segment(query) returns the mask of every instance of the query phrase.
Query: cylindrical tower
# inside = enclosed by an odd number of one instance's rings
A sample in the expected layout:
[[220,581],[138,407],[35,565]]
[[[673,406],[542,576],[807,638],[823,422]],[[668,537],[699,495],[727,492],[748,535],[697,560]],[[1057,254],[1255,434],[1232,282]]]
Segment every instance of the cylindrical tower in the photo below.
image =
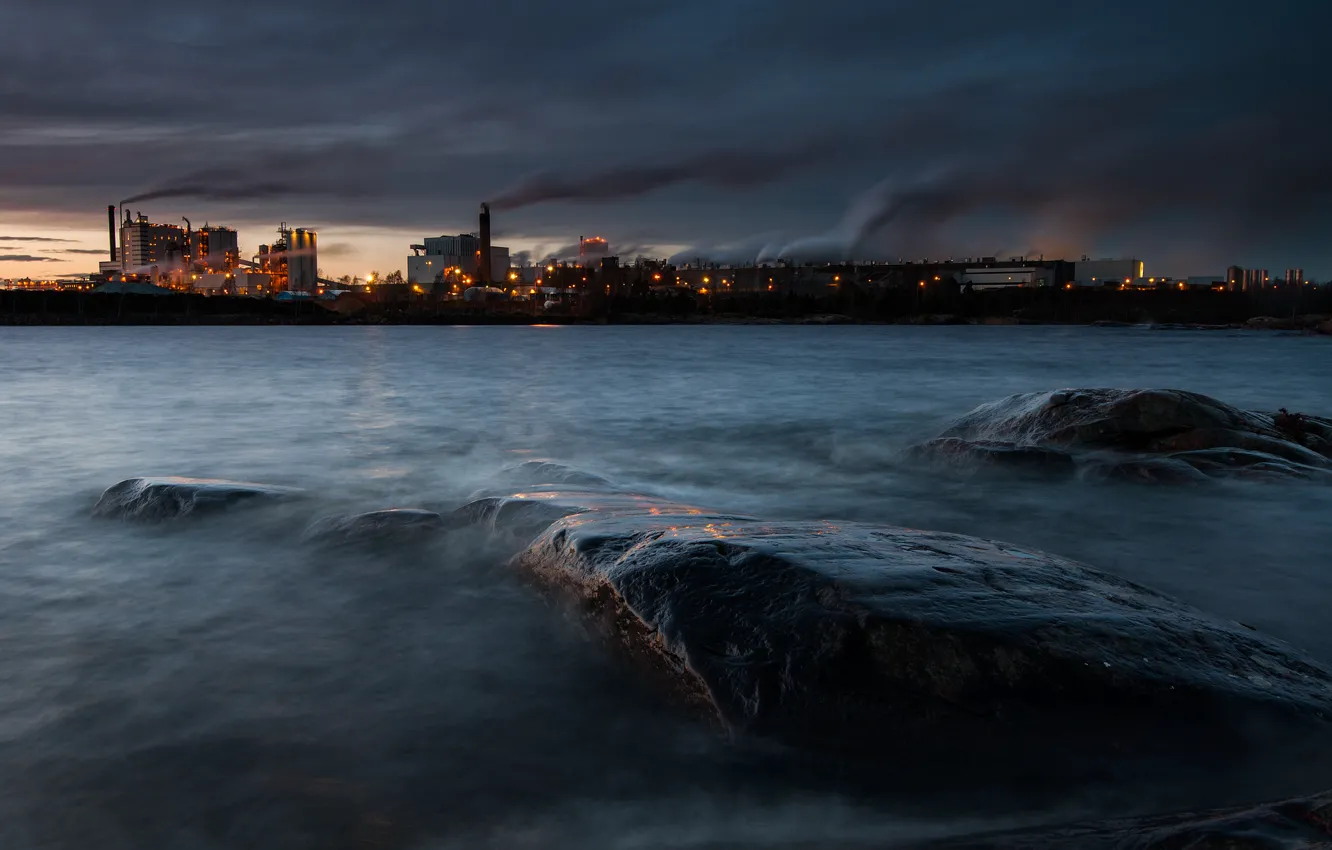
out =
[[317,288],[317,235],[315,231],[298,228],[290,232],[288,244],[288,290],[314,293]]
[[117,238],[117,207],[114,205],[108,205],[107,209],[108,217],[109,238],[110,250],[110,261],[114,263],[118,261]]
[[483,203],[481,207],[480,220],[480,244],[477,268],[478,272],[478,282],[482,285],[489,285],[493,282],[491,258],[491,232],[490,211],[488,203]]

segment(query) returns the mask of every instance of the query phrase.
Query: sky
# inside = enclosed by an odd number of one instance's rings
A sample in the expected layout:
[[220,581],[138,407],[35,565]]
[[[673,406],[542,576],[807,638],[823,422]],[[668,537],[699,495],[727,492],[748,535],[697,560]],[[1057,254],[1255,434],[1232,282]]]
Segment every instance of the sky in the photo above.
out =
[[321,267],[330,276],[405,269],[408,246],[427,236],[474,231],[481,201],[495,208],[496,242],[535,259],[566,252],[584,235],[601,235],[617,253],[745,263],[784,255],[811,260],[1015,256],[1140,258],[1154,274],[1212,274],[1234,263],[1332,278],[1332,4],[1307,0],[1008,0],[414,0],[117,4],[87,0],[6,0],[0,7],[0,278],[93,271],[107,245],[105,206],[136,195],[163,194],[129,206],[156,220],[233,225],[247,254],[272,239],[280,222],[319,230]]

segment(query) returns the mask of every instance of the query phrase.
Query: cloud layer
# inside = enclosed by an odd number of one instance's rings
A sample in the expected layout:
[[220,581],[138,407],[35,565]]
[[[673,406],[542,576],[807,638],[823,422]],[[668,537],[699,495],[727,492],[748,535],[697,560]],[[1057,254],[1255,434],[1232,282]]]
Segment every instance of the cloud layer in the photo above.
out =
[[[316,7],[241,0],[226,6],[171,7],[172,25],[147,27],[121,6],[66,0],[59,16],[38,0],[10,0],[0,19],[0,221],[38,213],[99,228],[105,205],[127,197],[160,217],[403,229],[422,234],[472,229],[478,203],[494,202],[497,227],[531,244],[568,245],[581,233],[599,233],[617,244],[694,246],[682,253],[738,260],[787,251],[834,257],[961,255],[1013,251],[1131,253],[1209,273],[1229,264],[1303,264],[1316,274],[1332,274],[1332,159],[1325,154],[1332,131],[1332,83],[1319,34],[1332,30],[1328,5],[1297,0],[1072,4],[1050,0],[901,0],[894,2],[775,0],[617,0],[452,2],[327,0]],[[126,45],[152,61],[126,60]]]

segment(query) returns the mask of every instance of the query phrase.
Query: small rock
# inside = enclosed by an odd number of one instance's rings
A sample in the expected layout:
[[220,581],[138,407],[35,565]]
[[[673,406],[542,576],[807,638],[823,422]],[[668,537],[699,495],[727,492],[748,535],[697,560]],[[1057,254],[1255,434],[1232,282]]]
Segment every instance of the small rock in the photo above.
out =
[[219,479],[200,479],[180,477],[127,479],[107,489],[93,508],[93,516],[126,520],[157,521],[222,511],[238,506],[294,497],[303,493],[298,489]]

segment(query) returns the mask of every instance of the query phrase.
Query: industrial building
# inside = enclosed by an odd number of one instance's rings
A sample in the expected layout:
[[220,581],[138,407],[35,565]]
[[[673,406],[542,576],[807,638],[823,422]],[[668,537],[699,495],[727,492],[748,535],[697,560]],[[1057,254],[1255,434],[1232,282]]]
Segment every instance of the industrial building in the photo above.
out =
[[268,295],[288,290],[315,295],[323,285],[333,284],[318,277],[317,233],[311,230],[280,225],[276,242],[261,246],[252,260],[241,260],[238,233],[232,228],[207,224],[195,230],[188,219],[182,219],[184,226],[156,223],[140,213],[117,215],[117,206],[108,207],[109,248],[110,260],[99,263],[99,272],[106,280],[117,276],[122,282],[129,278],[147,279],[165,286],[213,294]]
[[1056,270],[1053,266],[1041,265],[1028,265],[1011,266],[999,265],[988,267],[967,268],[962,274],[960,283],[977,290],[1011,287],[1053,286],[1057,285]]
[[145,273],[156,267],[164,271],[174,268],[183,268],[189,252],[189,243],[184,229],[177,225],[154,223],[141,214],[131,218],[127,215],[120,225],[120,269],[126,273]]
[[1105,259],[1093,260],[1086,257],[1075,263],[1074,274],[1074,283],[1079,286],[1101,286],[1119,284],[1130,284],[1145,278],[1144,262],[1136,259]]
[[226,227],[206,225],[198,230],[190,233],[190,264],[196,267],[211,270],[230,270],[236,268],[240,255],[237,231]]
[[488,205],[482,204],[479,234],[465,234],[427,238],[420,244],[410,245],[413,255],[407,258],[407,284],[429,286],[448,283],[455,276],[460,287],[469,282],[499,283],[508,280],[510,265],[510,248],[492,245],[490,238],[490,214]]
[[601,237],[580,237],[580,248],[579,252],[580,264],[587,265],[590,261],[595,262],[610,255],[610,248],[607,240]]
[[1270,282],[1270,275],[1267,269],[1247,269],[1232,265],[1227,271],[1226,283],[1229,290],[1235,292],[1261,292]]
[[[290,291],[314,295],[322,283],[333,284],[322,280],[318,276],[317,232],[301,228],[291,229],[283,222],[278,228],[278,239],[271,244],[260,244],[258,253],[253,261],[238,263],[246,269],[264,275],[268,281],[267,292]],[[252,285],[262,286],[261,282]]]

